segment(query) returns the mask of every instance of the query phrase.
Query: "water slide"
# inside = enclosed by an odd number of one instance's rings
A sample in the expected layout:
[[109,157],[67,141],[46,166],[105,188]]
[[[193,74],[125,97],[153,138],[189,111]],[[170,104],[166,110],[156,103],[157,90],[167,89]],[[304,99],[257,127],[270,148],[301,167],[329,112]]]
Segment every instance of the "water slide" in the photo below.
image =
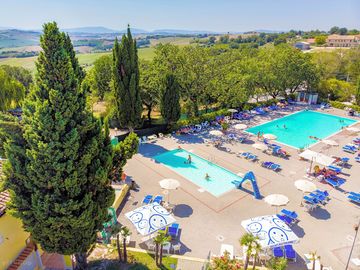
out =
[[261,199],[261,196],[260,191],[258,187],[254,173],[251,171],[250,171],[246,173],[241,181],[238,182],[237,185],[238,188],[242,188],[242,184],[246,181],[251,181],[252,184],[254,197],[257,199]]

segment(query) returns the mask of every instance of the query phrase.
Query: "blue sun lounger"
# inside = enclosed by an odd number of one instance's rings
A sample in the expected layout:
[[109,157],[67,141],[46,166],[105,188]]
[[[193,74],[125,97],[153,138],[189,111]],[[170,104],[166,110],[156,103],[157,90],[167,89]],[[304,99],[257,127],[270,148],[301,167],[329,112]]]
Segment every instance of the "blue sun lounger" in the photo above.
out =
[[281,258],[284,257],[284,253],[282,248],[280,247],[275,247],[273,250],[273,256],[277,258]]
[[296,220],[298,218],[298,214],[294,211],[291,211],[286,209],[282,209],[281,212],[283,215],[288,216],[288,217],[294,219],[292,220]]
[[250,155],[252,154],[249,152],[242,152],[244,153],[239,153],[238,156],[241,157],[248,158],[249,154]]
[[360,199],[360,193],[353,192],[349,192],[349,195],[356,196],[354,197],[359,197]]
[[341,168],[336,166],[331,165],[327,167],[329,168],[327,169],[329,169],[337,173],[341,173],[342,169]]
[[303,198],[305,202],[310,204],[315,205],[318,203],[317,199],[312,197],[304,196]]
[[340,178],[336,180],[330,178],[326,178],[325,181],[332,186],[332,187],[337,188],[344,184],[345,182],[345,180],[344,179],[340,179]]
[[256,155],[249,153],[249,155],[245,158],[251,161],[254,161],[258,159],[258,157]]
[[325,204],[327,200],[326,196],[322,195],[323,194],[314,193],[310,193],[309,195],[310,197],[315,199],[322,204]]
[[330,200],[329,196],[330,196],[328,192],[326,190],[322,191],[318,189],[314,191],[316,195],[317,194],[324,196],[326,200]]
[[296,262],[296,253],[292,246],[293,245],[285,245],[284,247],[285,251],[285,255],[286,259]]
[[277,217],[284,222],[289,226],[291,226],[294,222],[295,221],[291,218],[285,215],[281,215],[277,214]]
[[356,162],[360,162],[360,156],[356,156],[355,159]]
[[153,201],[154,202],[159,203],[157,204],[161,204],[163,200],[163,196],[158,195],[158,196],[155,197]]
[[281,170],[281,166],[278,164],[271,162],[263,162],[262,165],[264,167],[272,170],[275,171]]
[[357,152],[357,148],[353,146],[346,145],[342,148],[343,150],[343,151],[353,154]]
[[142,203],[144,204],[148,204],[151,203],[153,196],[151,195],[146,195],[144,198]]
[[350,195],[347,197],[350,201],[355,202],[360,204],[360,197],[352,195]]

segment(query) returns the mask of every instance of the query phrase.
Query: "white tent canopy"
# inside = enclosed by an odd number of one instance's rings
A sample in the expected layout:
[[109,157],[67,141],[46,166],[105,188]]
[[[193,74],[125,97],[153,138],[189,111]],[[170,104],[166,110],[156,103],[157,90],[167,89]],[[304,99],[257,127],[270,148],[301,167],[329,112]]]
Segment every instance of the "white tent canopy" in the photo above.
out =
[[306,150],[299,155],[299,156],[310,161],[312,161],[320,164],[326,166],[328,166],[335,162],[335,159],[323,154],[309,150]]
[[275,215],[269,215],[267,216],[262,216],[242,221],[241,224],[247,232],[259,237],[259,242],[262,247],[265,248],[280,246],[287,244],[298,243],[299,239],[291,229],[288,225],[287,225]]
[[153,233],[175,222],[175,219],[167,210],[157,203],[153,203],[138,208],[132,211],[125,214],[125,215],[132,223],[140,234],[145,236]]

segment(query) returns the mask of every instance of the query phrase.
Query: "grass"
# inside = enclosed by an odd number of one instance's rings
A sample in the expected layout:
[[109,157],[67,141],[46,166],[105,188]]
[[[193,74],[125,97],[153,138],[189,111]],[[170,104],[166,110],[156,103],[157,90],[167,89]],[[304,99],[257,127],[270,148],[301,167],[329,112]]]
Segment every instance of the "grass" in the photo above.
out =
[[[26,68],[32,71],[33,73],[35,70],[35,62],[37,57],[28,57],[24,58],[1,58],[0,61],[0,65],[4,65],[19,66]],[[79,60],[79,63],[87,68],[91,67],[95,60],[104,55],[112,53],[110,52],[105,52],[103,53],[90,53],[78,54],[77,56]],[[151,60],[154,56],[154,49],[155,48],[152,47],[148,48],[140,48],[138,51],[138,55],[140,59],[149,60]]]
[[169,257],[163,257],[163,264],[160,268],[156,266],[155,259],[153,254],[132,251],[128,251],[128,264],[120,263],[118,262],[116,252],[112,252],[111,258],[104,259],[100,260],[101,259],[91,260],[89,263],[89,269],[100,269],[113,270],[117,269],[132,270],[169,270],[176,269],[177,261],[179,261],[175,258]]

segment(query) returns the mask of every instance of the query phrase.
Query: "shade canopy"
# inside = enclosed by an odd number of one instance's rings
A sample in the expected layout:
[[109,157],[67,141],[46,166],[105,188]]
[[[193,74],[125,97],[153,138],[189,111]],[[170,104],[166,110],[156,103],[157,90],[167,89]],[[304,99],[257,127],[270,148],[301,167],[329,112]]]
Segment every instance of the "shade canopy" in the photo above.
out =
[[295,183],[294,183],[296,188],[304,192],[310,192],[308,193],[315,191],[317,188],[315,184],[307,180],[300,179],[300,180],[295,181]]
[[288,225],[287,225],[275,215],[270,215],[266,216],[262,216],[242,221],[241,224],[245,229],[249,233],[253,234],[255,236],[259,237],[259,242],[262,248],[267,248],[271,247],[282,246],[286,244],[291,244],[296,243],[300,240],[291,229]]
[[284,195],[280,194],[273,194],[266,196],[264,200],[266,201],[265,202],[273,206],[282,206],[286,205],[289,201],[288,197]]
[[270,140],[276,140],[277,138],[277,136],[273,134],[265,134],[264,133],[263,138]]
[[222,136],[223,134],[221,131],[217,130],[212,130],[208,133],[214,136]]
[[138,208],[132,211],[125,214],[125,215],[132,223],[140,234],[145,236],[153,233],[175,222],[175,218],[163,207],[157,203],[153,203]]
[[299,155],[299,156],[303,158],[320,164],[326,166],[328,166],[335,162],[335,159],[323,154],[314,151],[308,150],[306,150]]
[[164,179],[160,181],[159,180],[160,187],[164,189],[169,190],[177,189],[180,185],[179,181],[174,179]]
[[263,144],[256,143],[252,145],[253,148],[263,151],[267,150],[268,147],[264,144]]
[[247,125],[243,124],[238,124],[234,125],[234,128],[240,130],[246,129],[247,127]]
[[321,142],[328,145],[333,146],[338,146],[339,145],[336,141],[332,140],[322,140]]
[[356,127],[349,127],[345,129],[349,130],[348,131],[356,132],[360,132],[360,129]]

